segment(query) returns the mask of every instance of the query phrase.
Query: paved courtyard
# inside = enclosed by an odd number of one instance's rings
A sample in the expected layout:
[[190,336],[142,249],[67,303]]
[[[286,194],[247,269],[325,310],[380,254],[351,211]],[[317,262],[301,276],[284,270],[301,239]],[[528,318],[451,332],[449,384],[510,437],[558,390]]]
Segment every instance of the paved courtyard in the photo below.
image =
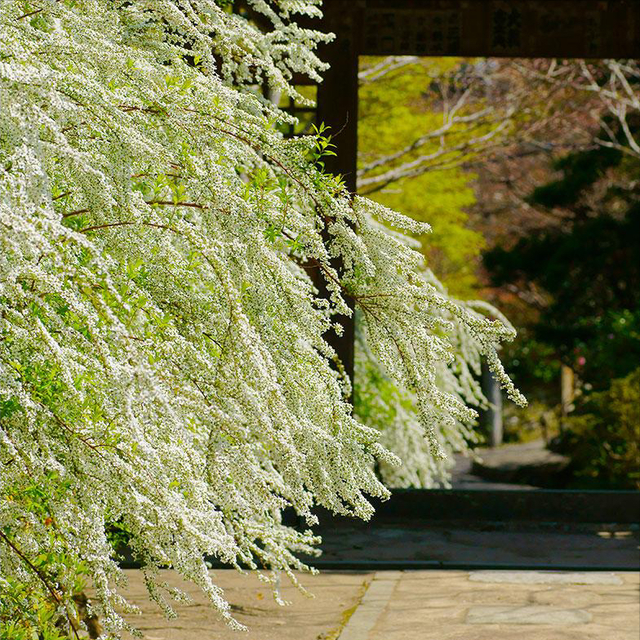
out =
[[513,640],[637,640],[640,635],[639,573],[503,571],[415,571],[415,572],[377,572],[362,601],[340,636],[340,640]]
[[[225,626],[196,594],[192,603],[177,605],[178,619],[167,621],[147,599],[140,572],[129,569],[128,598],[144,610],[136,623],[148,640],[381,640],[588,640],[637,640],[640,636],[640,576],[639,572],[501,571],[439,571],[322,572],[319,576],[302,576],[302,581],[316,596],[312,599],[306,598],[289,584],[283,584],[282,595],[293,603],[287,607],[277,606],[270,592],[254,575],[242,576],[231,570],[216,571],[217,582],[224,588],[237,619],[250,628],[248,633],[236,632]],[[171,571],[166,573],[167,582],[177,586],[182,584]]]
[[360,602],[375,574],[359,572],[323,572],[317,576],[300,575],[301,582],[315,597],[306,597],[284,577],[281,590],[282,598],[292,604],[282,607],[275,602],[270,588],[259,580],[254,572],[243,576],[233,569],[214,570],[216,584],[225,589],[225,596],[232,606],[232,613],[238,621],[248,627],[248,634],[230,629],[207,604],[206,599],[193,588],[186,584],[170,571],[160,572],[168,583],[181,588],[193,597],[193,603],[173,605],[179,617],[171,621],[164,618],[155,604],[149,601],[140,570],[125,570],[129,583],[125,593],[130,601],[142,608],[142,616],[129,618],[149,640],[336,640],[345,624]]

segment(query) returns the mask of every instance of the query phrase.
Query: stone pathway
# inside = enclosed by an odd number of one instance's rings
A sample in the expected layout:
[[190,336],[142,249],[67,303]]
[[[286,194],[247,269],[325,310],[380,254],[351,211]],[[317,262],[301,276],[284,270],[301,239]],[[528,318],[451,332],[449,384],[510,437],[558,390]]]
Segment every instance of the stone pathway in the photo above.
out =
[[[346,622],[357,606],[374,574],[365,572],[323,572],[315,576],[306,574],[298,576],[305,587],[313,594],[313,598],[304,596],[283,576],[281,592],[283,599],[292,602],[290,606],[280,606],[275,602],[270,587],[259,581],[255,573],[243,575],[234,570],[214,570],[215,582],[225,590],[225,596],[232,606],[232,613],[238,621],[248,627],[247,633],[230,629],[208,605],[206,600],[196,589],[182,581],[173,571],[162,571],[161,576],[170,585],[181,589],[193,597],[192,603],[171,603],[179,617],[171,620],[165,618],[156,604],[150,601],[139,570],[125,570],[129,585],[123,592],[129,601],[142,609],[142,615],[127,618],[144,634],[145,640],[336,640]],[[124,635],[124,640],[132,640],[132,636]]]
[[540,439],[529,442],[507,444],[494,448],[478,448],[476,452],[480,458],[471,464],[471,474],[482,478],[485,482],[512,483],[525,486],[530,485],[551,488],[563,488],[566,477],[563,481],[562,473],[570,464],[569,457],[547,450],[545,440]]
[[142,608],[143,614],[134,621],[147,640],[524,640],[638,640],[640,632],[639,572],[505,571],[439,571],[322,572],[319,576],[300,576],[303,582],[316,596],[312,599],[305,598],[292,585],[283,583],[282,596],[293,604],[283,608],[274,602],[270,590],[253,575],[243,576],[232,570],[216,571],[216,582],[223,587],[237,619],[249,627],[248,633],[233,631],[222,622],[197,593],[179,580],[173,572],[163,572],[166,580],[194,595],[194,602],[176,606],[179,617],[173,620],[165,620],[155,604],[149,603],[139,570],[128,570],[127,598]]
[[482,489],[486,490],[490,489],[501,490],[535,490],[537,487],[525,484],[517,484],[493,481],[483,477],[474,472],[474,461],[468,457],[461,454],[454,454],[454,466],[451,471],[451,484],[453,489]]
[[459,489],[533,490],[540,487],[561,488],[567,480],[560,475],[570,463],[570,459],[563,455],[549,451],[541,438],[530,442],[505,444],[494,448],[477,448],[476,453],[479,457],[475,461],[460,454],[455,454],[451,480],[452,488]]
[[639,640],[640,631],[639,573],[635,572],[584,572],[498,571],[422,571],[400,572],[376,572],[360,604],[339,636],[339,640],[513,640],[517,638],[528,640]]

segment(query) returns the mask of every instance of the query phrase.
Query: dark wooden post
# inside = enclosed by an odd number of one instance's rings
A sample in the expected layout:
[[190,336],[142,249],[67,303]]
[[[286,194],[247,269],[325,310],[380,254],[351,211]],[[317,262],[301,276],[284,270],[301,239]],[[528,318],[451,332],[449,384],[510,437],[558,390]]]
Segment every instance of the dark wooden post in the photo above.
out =
[[[323,6],[324,16],[321,30],[336,33],[336,38],[333,42],[322,47],[320,51],[320,57],[331,65],[318,89],[317,100],[317,121],[331,128],[329,132],[336,147],[336,157],[327,157],[325,165],[327,170],[343,176],[346,186],[351,193],[356,192],[358,93],[358,30],[361,22],[359,4],[356,0],[326,0]],[[336,351],[353,383],[355,326],[354,317],[341,316],[336,319],[343,327],[343,335],[339,337],[332,333],[327,336],[328,341]]]
[[500,385],[491,372],[486,362],[483,359],[482,366],[482,378],[481,380],[482,390],[489,403],[489,407],[484,411],[482,416],[485,428],[487,430],[490,447],[497,447],[503,442],[502,398]]

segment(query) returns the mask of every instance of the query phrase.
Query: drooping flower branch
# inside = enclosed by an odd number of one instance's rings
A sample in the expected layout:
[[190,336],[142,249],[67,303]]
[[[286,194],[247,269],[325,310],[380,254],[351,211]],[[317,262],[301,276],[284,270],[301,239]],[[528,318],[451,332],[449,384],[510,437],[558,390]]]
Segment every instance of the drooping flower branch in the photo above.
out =
[[[498,343],[514,334],[508,324],[490,320],[448,298],[422,266],[417,252],[379,221],[416,231],[416,223],[350,194],[315,162],[319,136],[286,140],[278,130],[288,117],[259,96],[255,86],[268,85],[293,95],[292,74],[305,73],[317,81],[324,67],[312,51],[326,36],[296,26],[295,14],[318,15],[314,0],[249,1],[273,28],[260,27],[211,0],[43,1],[41,7],[13,0],[0,6],[0,460],[2,467],[0,509],[2,589],[14,580],[47,591],[35,567],[42,557],[71,629],[79,628],[72,598],[78,576],[87,576],[97,594],[95,606],[107,633],[116,637],[127,624],[116,611],[129,611],[117,590],[119,571],[108,533],[116,527],[126,532],[129,547],[144,566],[150,593],[169,613],[155,569],[168,565],[202,588],[222,615],[233,623],[221,590],[213,583],[203,558],[209,554],[227,563],[287,571],[305,567],[297,555],[311,551],[315,538],[282,525],[280,514],[288,506],[313,525],[313,505],[366,518],[373,512],[367,497],[389,495],[373,468],[396,463],[397,457],[381,444],[379,431],[355,418],[344,394],[348,383],[332,364],[336,355],[324,339],[336,313],[351,313],[346,297],[352,297],[361,316],[362,340],[379,367],[417,400],[418,421],[436,455],[461,438],[459,427],[473,416],[463,402],[476,392],[467,364],[484,354],[516,397],[494,354]],[[314,264],[325,279],[330,299],[320,298],[304,267]]]

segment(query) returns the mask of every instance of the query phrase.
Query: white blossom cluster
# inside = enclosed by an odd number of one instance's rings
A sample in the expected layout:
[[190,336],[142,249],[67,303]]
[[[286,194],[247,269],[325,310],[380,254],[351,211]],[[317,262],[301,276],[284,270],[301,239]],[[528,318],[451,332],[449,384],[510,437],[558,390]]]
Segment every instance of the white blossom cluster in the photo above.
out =
[[[233,13],[228,3],[209,0],[43,0],[39,3],[3,0],[0,4],[0,552],[2,575],[37,585],[69,613],[76,578],[86,575],[97,595],[95,607],[110,638],[120,635],[128,608],[118,591],[120,574],[107,533],[115,527],[126,531],[133,554],[144,566],[150,594],[171,614],[167,590],[156,578],[156,567],[168,565],[203,589],[223,616],[234,624],[221,591],[212,581],[203,557],[213,556],[228,564],[286,571],[303,567],[296,555],[312,551],[314,537],[281,524],[281,511],[288,506],[313,525],[313,505],[368,519],[372,510],[366,496],[388,496],[374,469],[397,461],[376,430],[353,417],[345,380],[324,337],[337,313],[351,313],[347,298],[356,301],[364,345],[380,370],[412,394],[420,408],[406,441],[426,436],[436,456],[459,441],[472,414],[463,401],[478,393],[468,363],[483,353],[501,373],[495,347],[514,331],[450,300],[422,267],[419,254],[379,221],[414,230],[415,223],[363,199],[352,199],[336,180],[314,165],[317,138],[284,139],[277,127],[287,119],[256,92],[259,85],[294,94],[290,81],[298,71],[318,80],[324,67],[312,51],[326,37],[295,25],[296,14],[319,15],[317,0],[248,0],[261,25]],[[313,270],[324,277],[331,299],[321,299],[308,274]]]
[[[483,357],[511,400],[521,405],[527,402],[507,376],[497,354],[496,340],[511,340],[516,333],[507,319],[496,309],[483,301],[460,301],[451,299],[431,271],[421,263],[422,255],[409,249],[415,242],[405,236],[391,233],[372,219],[362,229],[361,236],[366,240],[386,233],[388,245],[395,238],[397,248],[406,244],[407,267],[401,268],[400,255],[389,260],[388,247],[371,241],[367,256],[375,261],[377,275],[389,271],[383,278],[384,287],[395,280],[394,284],[386,290],[376,282],[371,292],[362,295],[356,327],[356,396],[355,409],[357,418],[380,432],[380,443],[400,459],[399,465],[381,461],[377,466],[380,477],[387,486],[432,488],[441,485],[448,487],[454,452],[472,455],[471,445],[478,442],[478,434],[473,428],[477,413],[473,408],[486,408],[487,404],[480,387],[481,362]],[[360,199],[357,204],[366,203],[367,210],[390,224],[403,225],[406,232],[419,233],[415,220],[404,222],[376,204]]]

